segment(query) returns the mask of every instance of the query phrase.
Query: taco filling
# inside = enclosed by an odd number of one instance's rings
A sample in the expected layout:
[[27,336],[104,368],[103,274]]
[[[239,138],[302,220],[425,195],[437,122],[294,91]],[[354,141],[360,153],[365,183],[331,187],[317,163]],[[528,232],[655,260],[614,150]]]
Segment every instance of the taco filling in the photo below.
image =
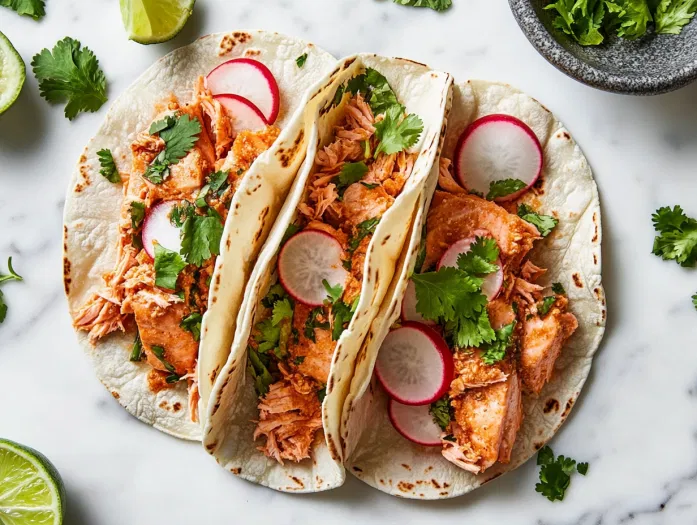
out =
[[[474,473],[481,473],[496,463],[508,463],[523,417],[522,392],[538,394],[550,379],[563,346],[578,327],[577,318],[568,311],[567,295],[559,282],[545,287],[538,283],[547,270],[536,265],[530,257],[533,245],[557,225],[556,218],[537,213],[533,205],[519,200],[521,186],[506,179],[503,190],[494,195],[495,180],[487,199],[465,189],[453,176],[450,160],[441,157],[439,184],[427,216],[420,255],[403,303],[401,327],[393,328],[383,344],[376,365],[376,374],[390,397],[390,419],[397,430],[406,438],[423,445],[441,447],[443,456],[457,466]],[[427,336],[426,343],[445,364],[431,388],[418,391],[415,387],[427,374],[423,373],[409,385],[396,376],[396,369],[404,376],[414,372],[412,363],[394,363],[409,354],[416,362],[424,353],[406,354],[410,341],[398,331],[410,330],[412,340],[421,333]],[[408,420],[428,404],[433,429],[418,428]],[[466,181],[466,174],[458,173],[458,179]],[[534,203],[535,186],[529,190]]]
[[258,450],[282,464],[286,460],[297,462],[309,457],[313,442],[321,437],[322,422],[321,409],[333,356],[341,335],[347,328],[359,303],[369,245],[381,217],[393,204],[411,174],[417,155],[409,152],[424,129],[419,116],[406,113],[384,76],[369,68],[339,88],[334,98],[335,111],[342,112],[333,131],[333,137],[315,156],[313,168],[294,219],[283,239],[274,274],[279,278],[262,301],[248,344],[248,368],[259,396],[259,417],[253,439],[264,440]]
[[73,316],[76,329],[87,331],[92,345],[114,331],[135,332],[131,361],[146,361],[152,368],[147,378],[152,391],[170,387],[183,380],[188,382],[192,420],[196,421],[197,391],[195,370],[197,365],[202,316],[207,310],[209,290],[225,222],[230,204],[238,183],[257,157],[271,146],[278,136],[280,130],[271,124],[255,131],[239,128],[233,114],[208,89],[201,76],[195,84],[191,103],[182,104],[172,96],[147,131],[141,131],[130,145],[132,160],[130,173],[117,173],[110,150],[99,151],[102,168],[111,165],[110,174],[123,182],[123,198],[120,209],[118,257],[114,270],[103,276],[105,287],[92,295]]

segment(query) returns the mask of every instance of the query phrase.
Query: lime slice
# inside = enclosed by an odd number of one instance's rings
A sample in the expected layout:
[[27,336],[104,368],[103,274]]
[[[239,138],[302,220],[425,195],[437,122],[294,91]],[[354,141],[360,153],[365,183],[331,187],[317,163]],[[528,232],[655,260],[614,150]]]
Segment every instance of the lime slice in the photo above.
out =
[[124,26],[128,32],[128,38],[142,44],[160,43],[169,40],[179,33],[192,13],[195,0],[120,0],[120,7]]
[[59,525],[63,523],[65,493],[63,483],[56,469],[44,455],[32,449],[7,440],[0,439],[0,523],[7,525]]
[[10,107],[18,97],[24,83],[26,74],[25,69],[25,65],[21,57],[4,34],[0,31],[0,114]]

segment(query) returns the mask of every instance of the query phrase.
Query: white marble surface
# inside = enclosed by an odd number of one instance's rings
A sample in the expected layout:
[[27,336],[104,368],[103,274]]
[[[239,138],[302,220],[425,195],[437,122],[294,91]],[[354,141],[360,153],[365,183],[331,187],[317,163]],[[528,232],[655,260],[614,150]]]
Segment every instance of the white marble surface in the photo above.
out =
[[403,8],[386,1],[350,0],[200,0],[185,30],[172,42],[147,48],[125,40],[116,0],[48,0],[47,17],[38,23],[0,8],[0,26],[29,64],[32,55],[68,34],[94,49],[108,78],[111,100],[159,56],[208,32],[253,27],[277,30],[309,39],[338,56],[364,50],[407,57],[450,71],[458,78],[483,77],[508,81],[540,99],[564,121],[586,153],[594,169],[603,204],[605,280],[609,310],[608,331],[587,386],[570,419],[552,443],[554,450],[591,463],[588,477],[575,476],[564,503],[551,503],[533,491],[538,469],[531,463],[470,495],[446,502],[411,502],[388,497],[350,478],[342,489],[304,497],[276,493],[241,481],[223,471],[195,445],[176,441],[132,419],[99,384],[74,341],[61,284],[61,215],[66,185],[74,162],[106,111],[81,116],[71,123],[40,98],[31,72],[17,105],[0,118],[0,264],[11,254],[26,282],[3,286],[10,311],[0,330],[0,435],[39,448],[57,464],[68,489],[68,524],[309,523],[427,523],[445,520],[471,524],[612,524],[697,523],[697,315],[688,298],[697,291],[697,274],[651,256],[652,232],[650,214],[660,205],[679,204],[697,217],[697,85],[655,98],[624,97],[591,90],[564,76],[538,56],[519,30],[504,0],[455,0],[456,7],[444,15]]

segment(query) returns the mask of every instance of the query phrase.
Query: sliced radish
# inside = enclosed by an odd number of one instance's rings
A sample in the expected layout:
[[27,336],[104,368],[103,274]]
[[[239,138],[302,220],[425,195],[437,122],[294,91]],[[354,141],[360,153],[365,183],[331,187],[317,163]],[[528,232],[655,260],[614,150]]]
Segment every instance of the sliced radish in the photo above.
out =
[[388,415],[391,422],[395,429],[404,437],[408,440],[420,445],[427,446],[442,446],[441,437],[442,432],[439,426],[435,422],[429,411],[429,405],[415,406],[404,405],[391,398],[388,403]]
[[225,62],[214,69],[207,75],[207,86],[213,95],[224,94],[237,95],[246,99],[259,109],[269,124],[275,122],[279,112],[280,98],[278,86],[272,73],[264,64],[255,60],[246,58],[239,58]]
[[323,283],[325,279],[330,286],[344,286],[349,273],[342,267],[342,259],[343,251],[339,242],[328,233],[322,231],[309,229],[297,233],[287,241],[281,250],[278,259],[278,273],[281,284],[294,299],[308,306],[321,306],[328,297],[327,289]]
[[401,311],[401,317],[402,321],[410,321],[422,323],[428,325],[434,325],[437,324],[433,321],[425,319],[417,310],[416,307],[417,302],[416,291],[413,281],[409,280],[402,302]]
[[543,154],[541,145],[535,133],[522,121],[509,115],[493,114],[481,118],[472,123],[461,135],[456,148],[455,161],[455,170],[460,183],[469,190],[487,195],[493,182],[509,179],[517,179],[524,183],[525,187],[517,192],[493,199],[498,202],[513,200],[527,191],[537,180],[542,172],[543,162]]
[[[469,252],[472,244],[476,241],[476,237],[469,237],[455,242],[449,247],[438,262],[437,269],[444,267],[457,267],[457,261],[460,255]],[[484,279],[482,286],[482,291],[489,301],[493,300],[499,293],[503,285],[504,277],[501,260],[497,259],[496,263],[498,267],[497,271],[487,275]]]
[[214,95],[214,98],[219,101],[222,106],[226,108],[228,115],[232,122],[232,127],[235,135],[241,131],[245,130],[252,131],[259,131],[264,129],[268,125],[262,112],[248,100],[238,95],[226,94]]
[[378,354],[375,371],[379,381],[390,397],[406,405],[427,405],[442,397],[448,390],[454,375],[453,357],[444,339],[433,329],[423,324],[414,322],[406,322],[402,326],[391,331],[384,340]]
[[142,231],[142,237],[143,247],[150,257],[154,259],[155,255],[154,240],[163,247],[179,253],[181,248],[181,241],[180,236],[181,230],[171,223],[170,216],[173,207],[179,203],[179,201],[163,201],[151,208],[144,219]]

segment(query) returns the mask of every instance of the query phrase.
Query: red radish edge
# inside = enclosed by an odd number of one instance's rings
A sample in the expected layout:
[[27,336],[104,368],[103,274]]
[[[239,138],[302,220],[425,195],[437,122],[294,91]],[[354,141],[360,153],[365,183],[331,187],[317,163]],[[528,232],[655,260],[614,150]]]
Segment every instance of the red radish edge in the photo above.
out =
[[416,297],[415,286],[410,278],[408,282],[401,305],[401,313],[400,317],[403,322],[409,322],[409,321],[421,323],[425,325],[432,326],[436,324],[434,321],[425,319],[421,314],[417,312],[416,307],[417,300]]
[[247,58],[237,58],[225,62],[217,66],[209,72],[206,78],[209,88],[214,95],[220,94],[241,95],[237,93],[232,93],[225,91],[217,91],[215,86],[216,82],[216,75],[223,75],[225,68],[233,64],[246,64],[257,69],[262,75],[267,82],[271,98],[271,106],[267,114],[252,100],[248,100],[260,110],[265,120],[269,124],[273,124],[276,120],[278,116],[280,108],[280,94],[277,82],[272,73],[266,65],[259,61]]
[[[376,362],[375,373],[382,386],[389,396],[404,405],[414,406],[427,405],[439,399],[448,391],[454,375],[454,365],[452,354],[445,341],[435,330],[421,323],[413,322],[404,322],[401,327],[391,330],[383,343]],[[402,330],[416,330],[429,339],[432,348],[438,355],[437,357],[440,361],[441,372],[440,383],[437,389],[422,398],[408,399],[403,392],[399,392],[389,384],[389,380],[384,372],[381,357],[385,352],[384,348],[386,343],[393,334]],[[432,354],[429,358],[435,358]]]
[[[279,281],[286,291],[297,301],[307,306],[315,307],[323,305],[328,295],[324,287],[319,279],[316,290],[321,286],[323,293],[322,298],[316,300],[308,299],[298,292],[296,287],[291,286],[292,279],[301,277],[296,273],[292,273],[293,277],[289,277],[284,269],[283,261],[287,259],[290,250],[301,236],[306,236],[310,234],[323,236],[335,243],[338,248],[338,254],[342,253],[342,249],[340,243],[331,235],[325,231],[312,229],[307,229],[297,233],[287,240],[281,249],[278,256],[277,265]],[[348,272],[342,267],[340,256],[336,260],[337,270],[336,274],[343,273],[344,277],[341,284],[343,288]],[[334,285],[339,284],[327,279],[330,285]],[[288,272],[292,271],[289,267]]]
[[[214,99],[219,101],[224,108],[229,111],[228,115],[233,122],[233,130],[236,134],[243,130],[256,131],[262,130],[269,124],[261,111],[249,100],[239,95],[229,94],[214,95]],[[249,115],[242,115],[234,106],[241,105],[245,110],[249,111]],[[249,122],[257,118],[256,122]],[[235,126],[239,121],[240,125]]]
[[[440,427],[438,427],[429,411],[429,406],[416,406],[404,405],[393,399],[388,400],[388,416],[395,430],[406,439],[419,445],[431,447],[441,446],[442,442],[440,436],[442,433]],[[425,434],[431,430],[435,431],[431,440],[421,439],[432,437],[427,435],[417,436],[410,434],[408,427],[418,425],[416,428]],[[429,421],[424,421],[426,417],[430,420],[430,424],[435,428],[425,428],[421,425],[429,425]]]
[[526,182],[527,186],[519,191],[515,193],[494,199],[497,202],[503,202],[513,200],[517,198],[529,190],[539,178],[542,172],[543,166],[543,150],[538,138],[532,129],[523,121],[513,116],[505,114],[490,114],[476,120],[467,127],[458,140],[455,150],[455,173],[458,180],[461,185],[470,191],[473,189],[466,181],[463,167],[462,166],[462,150],[468,138],[482,126],[492,122],[506,122],[518,127],[531,139],[537,150],[539,161],[536,173],[532,179]]
[[[460,254],[469,252],[471,244],[475,242],[476,237],[468,237],[454,242],[444,253],[437,264],[438,271],[444,266],[451,267],[457,267],[456,260]],[[499,270],[486,276],[482,285],[482,291],[489,301],[497,297],[503,285],[504,277],[502,263],[499,257],[496,262]],[[482,236],[489,236],[489,232],[483,231],[487,234]]]
[[172,209],[179,201],[161,201],[149,210],[143,222],[142,235],[143,248],[153,260],[155,258],[154,241],[156,241],[163,247],[179,253],[181,248],[180,229],[171,223],[169,215]]

